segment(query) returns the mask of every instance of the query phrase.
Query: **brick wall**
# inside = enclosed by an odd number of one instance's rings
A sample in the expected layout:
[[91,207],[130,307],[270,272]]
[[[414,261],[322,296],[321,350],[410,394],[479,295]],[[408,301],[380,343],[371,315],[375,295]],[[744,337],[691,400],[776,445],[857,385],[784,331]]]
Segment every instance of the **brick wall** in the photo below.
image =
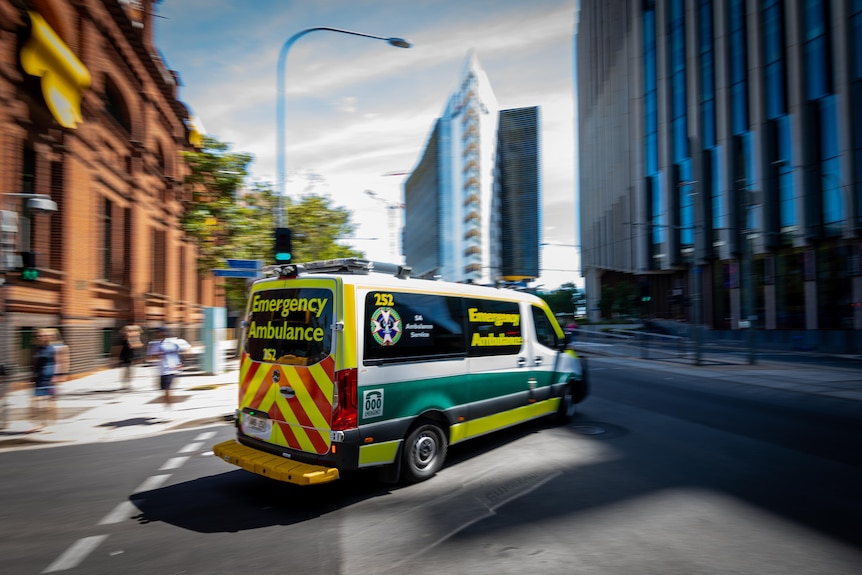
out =
[[[72,371],[79,373],[110,366],[114,353],[104,353],[105,344],[123,324],[133,323],[150,328],[164,324],[183,327],[196,340],[202,320],[201,306],[223,305],[211,277],[197,277],[195,247],[181,230],[184,167],[180,153],[189,149],[186,106],[177,99],[178,75],[164,68],[152,45],[152,2],[144,0],[141,12],[110,0],[41,0],[37,2],[0,0],[0,194],[0,209],[22,212],[25,199],[8,196],[30,185],[33,193],[49,195],[57,202],[58,212],[32,217],[32,250],[36,252],[40,278],[34,282],[23,281],[17,271],[7,272],[0,288],[0,356],[16,366],[27,353],[20,334],[38,326],[60,327],[72,351]],[[46,105],[39,78],[26,74],[19,59],[22,47],[30,38],[30,16],[21,6],[39,12],[89,71],[92,85],[83,93],[80,124],[73,128],[62,127]]]

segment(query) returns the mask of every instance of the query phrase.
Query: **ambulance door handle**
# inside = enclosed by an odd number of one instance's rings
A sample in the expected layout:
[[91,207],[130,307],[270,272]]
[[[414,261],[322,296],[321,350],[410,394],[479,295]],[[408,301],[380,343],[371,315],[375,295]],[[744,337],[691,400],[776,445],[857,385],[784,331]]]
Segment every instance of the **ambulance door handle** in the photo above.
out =
[[535,366],[539,366],[543,364],[543,358],[540,356],[536,356],[534,360],[534,364]]
[[521,368],[526,366],[526,359],[522,357],[519,357],[517,360],[517,367]]
[[291,387],[287,386],[283,386],[281,387],[280,388],[280,394],[284,397],[288,399],[293,399],[291,398],[295,397],[295,392]]

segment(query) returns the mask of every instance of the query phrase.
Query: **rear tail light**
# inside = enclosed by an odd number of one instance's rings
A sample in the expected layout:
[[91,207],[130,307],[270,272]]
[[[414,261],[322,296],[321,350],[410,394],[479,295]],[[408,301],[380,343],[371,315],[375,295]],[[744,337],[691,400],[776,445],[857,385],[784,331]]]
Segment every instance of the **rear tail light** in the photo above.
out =
[[340,370],[335,373],[333,400],[333,408],[331,429],[338,431],[356,428],[358,423],[357,408],[357,369]]

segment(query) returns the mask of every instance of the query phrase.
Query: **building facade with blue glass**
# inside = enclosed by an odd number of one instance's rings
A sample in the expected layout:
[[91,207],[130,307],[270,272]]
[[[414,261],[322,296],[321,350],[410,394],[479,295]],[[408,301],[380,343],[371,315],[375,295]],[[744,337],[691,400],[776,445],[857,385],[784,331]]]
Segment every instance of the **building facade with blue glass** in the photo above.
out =
[[602,295],[625,283],[650,296],[640,311],[644,316],[686,320],[717,329],[734,330],[750,326],[765,330],[862,330],[862,112],[862,0],[582,0],[576,37],[580,172],[579,182],[582,259],[590,313],[597,319]]
[[457,89],[449,98],[442,114],[435,122],[421,156],[404,185],[405,222],[403,241],[405,261],[417,275],[455,281],[488,284],[493,282],[536,279],[539,268],[539,109],[534,107],[500,111],[486,75],[472,52],[466,60]]

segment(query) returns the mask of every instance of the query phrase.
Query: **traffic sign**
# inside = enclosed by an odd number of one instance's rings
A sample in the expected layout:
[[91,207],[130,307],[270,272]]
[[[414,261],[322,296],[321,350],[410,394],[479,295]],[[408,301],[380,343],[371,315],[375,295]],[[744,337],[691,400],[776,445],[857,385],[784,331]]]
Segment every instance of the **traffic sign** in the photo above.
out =
[[218,277],[250,278],[257,278],[261,276],[260,271],[253,269],[213,269],[213,274]]
[[263,260],[253,260],[231,259],[227,259],[227,264],[230,269],[246,269],[259,270],[263,268],[264,264]]

